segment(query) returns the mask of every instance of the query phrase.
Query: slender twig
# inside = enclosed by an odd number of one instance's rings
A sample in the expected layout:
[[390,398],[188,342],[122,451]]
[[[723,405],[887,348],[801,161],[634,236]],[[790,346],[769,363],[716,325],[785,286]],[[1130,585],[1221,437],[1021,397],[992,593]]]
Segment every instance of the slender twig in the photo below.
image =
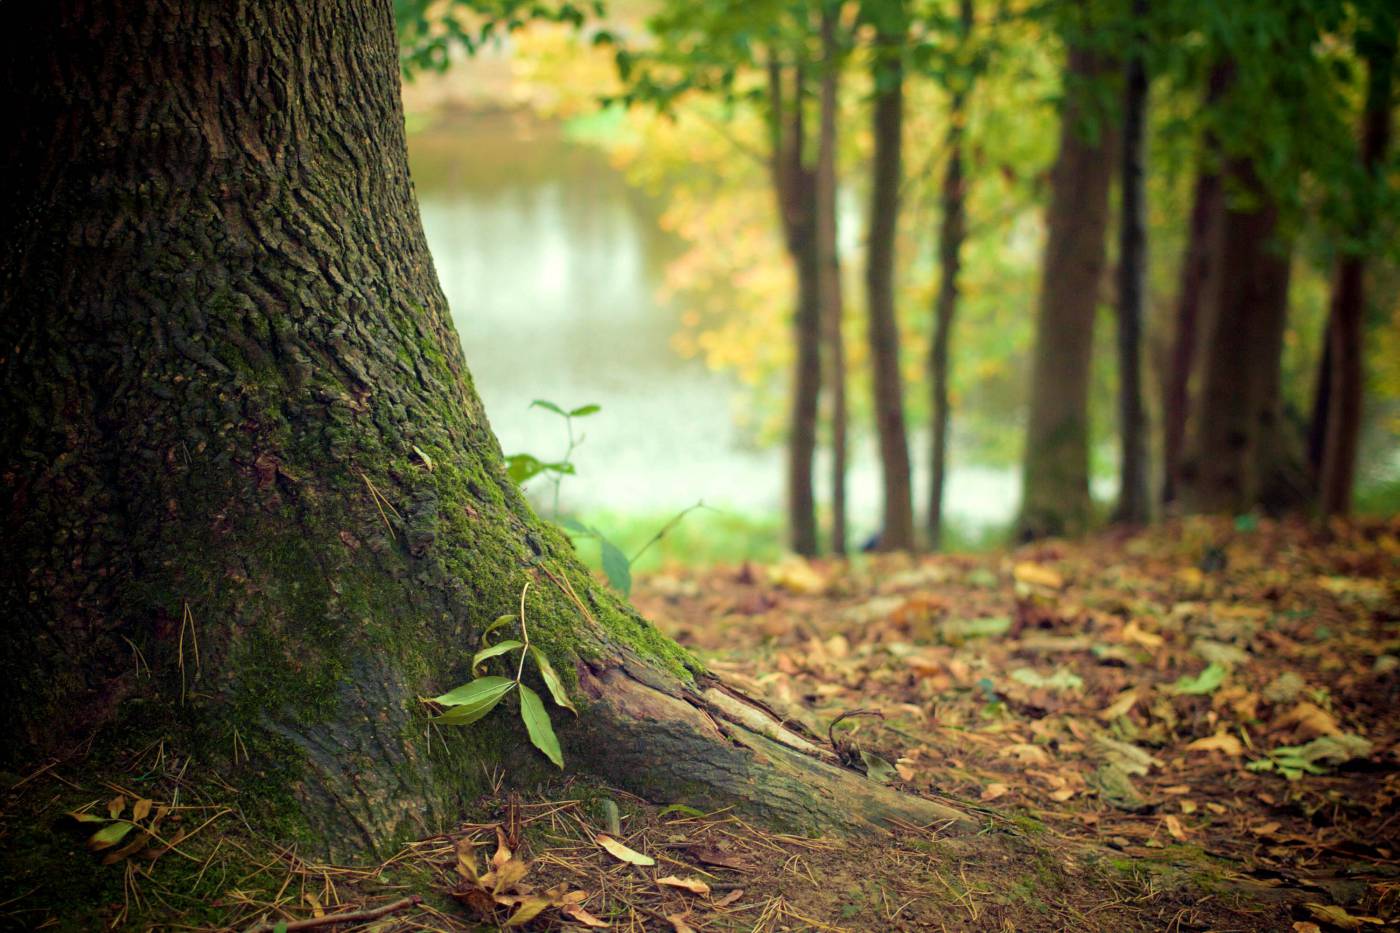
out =
[[266,923],[250,928],[249,933],[270,933],[278,929],[288,931],[309,929],[320,926],[350,923],[360,923],[380,918],[421,904],[422,896],[412,895],[376,908],[335,914],[283,923]]
[[629,567],[633,564],[648,550],[659,541],[687,515],[696,509],[705,508],[705,503],[701,500],[681,511],[660,528],[629,560]]

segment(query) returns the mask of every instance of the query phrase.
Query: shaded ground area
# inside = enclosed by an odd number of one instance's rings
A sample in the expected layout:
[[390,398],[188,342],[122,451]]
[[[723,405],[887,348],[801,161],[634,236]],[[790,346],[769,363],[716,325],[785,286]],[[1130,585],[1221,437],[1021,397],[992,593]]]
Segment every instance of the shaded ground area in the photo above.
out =
[[[1189,522],[1137,537],[1108,536],[978,557],[885,557],[652,575],[640,582],[634,601],[666,630],[699,651],[725,676],[821,734],[830,734],[853,762],[905,787],[958,801],[986,823],[983,833],[953,838],[920,826],[855,845],[769,834],[729,813],[700,814],[679,801],[645,801],[575,779],[527,795],[496,793],[451,834],[418,842],[382,865],[342,868],[314,864],[253,834],[240,818],[237,793],[163,748],[135,750],[118,762],[65,761],[8,780],[0,823],[0,925],[27,928],[302,929],[451,930],[480,928],[686,930],[1287,930],[1388,928],[1400,915],[1400,763],[1397,753],[1400,634],[1400,523],[1340,526],[1326,539],[1297,525]],[[94,853],[83,842],[102,831],[121,836]],[[342,911],[359,918],[331,926]]]

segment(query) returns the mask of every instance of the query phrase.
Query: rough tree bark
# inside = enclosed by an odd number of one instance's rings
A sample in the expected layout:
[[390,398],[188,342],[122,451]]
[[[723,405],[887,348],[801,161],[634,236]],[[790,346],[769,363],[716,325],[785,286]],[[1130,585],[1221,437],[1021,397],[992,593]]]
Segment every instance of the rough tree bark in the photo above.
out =
[[797,285],[797,300],[793,318],[795,352],[788,447],[788,475],[787,480],[789,545],[796,553],[811,556],[818,552],[813,474],[821,386],[822,302],[820,249],[815,207],[817,179],[814,169],[805,161],[806,137],[804,114],[804,74],[801,66],[791,68],[793,85],[790,107],[784,87],[784,67],[774,58],[768,66],[771,173],[786,246],[794,268]]
[[[1350,512],[1361,423],[1364,382],[1364,334],[1366,257],[1358,251],[1346,252],[1337,263],[1329,319],[1326,360],[1321,377],[1328,379],[1319,488],[1319,512],[1325,516]],[[1361,141],[1361,160],[1367,181],[1375,185],[1377,169],[1384,159],[1390,134],[1393,75],[1396,52],[1396,19],[1378,11],[1380,25],[1364,35],[1361,50],[1368,64],[1368,82]],[[1363,240],[1374,218],[1373,193],[1367,190],[1359,199],[1354,231]]]
[[[931,473],[927,528],[929,548],[937,551],[942,544],[944,490],[947,464],[947,446],[950,418],[948,389],[951,334],[959,295],[958,280],[963,242],[966,238],[966,186],[963,161],[963,145],[969,80],[956,81],[950,94],[949,126],[945,141],[947,160],[941,191],[942,217],[939,235],[939,257],[940,281],[935,304],[933,337],[931,342],[929,363],[932,417],[931,434]],[[962,43],[966,45],[973,26],[973,0],[959,0],[959,21]]]
[[85,746],[129,750],[162,739],[169,754],[189,754],[243,790],[239,802],[266,832],[341,857],[446,826],[496,762],[525,777],[539,761],[511,716],[497,716],[429,743],[420,697],[467,680],[469,655],[488,621],[526,601],[530,635],[562,672],[584,715],[560,728],[568,761],[656,799],[739,806],[792,827],[856,829],[890,819],[956,818],[947,808],[887,791],[831,763],[830,756],[721,684],[592,578],[554,527],[537,519],[507,477],[432,269],[408,175],[391,4],[343,0],[240,4],[108,3],[6,4],[0,11],[4,99],[11,114],[0,203],[0,379],[3,543],[0,767],[31,770],[37,757]]
[[1245,512],[1259,504],[1266,484],[1277,470],[1282,446],[1280,371],[1287,307],[1292,245],[1281,240],[1277,208],[1247,158],[1235,157],[1227,163],[1226,178],[1234,184],[1234,203],[1227,203],[1222,219],[1219,267],[1222,273],[1214,284],[1202,365],[1201,388],[1192,420],[1192,436],[1179,475],[1181,502],[1188,512]]
[[1084,527],[1091,515],[1088,470],[1088,396],[1094,322],[1105,261],[1105,239],[1111,174],[1111,133],[1104,119],[1087,121],[1084,85],[1102,79],[1110,67],[1100,55],[1071,43],[1067,54],[1065,99],[1062,107],[1059,156],[1052,173],[1046,249],[1032,366],[1029,425],[1023,467],[1023,501],[1018,522],[1020,537],[1027,538],[1068,533]]
[[1132,13],[1135,26],[1134,47],[1125,64],[1123,126],[1120,159],[1120,209],[1118,275],[1118,304],[1119,426],[1121,453],[1119,495],[1113,520],[1130,525],[1142,525],[1149,519],[1147,429],[1142,390],[1142,332],[1147,281],[1146,124],[1149,85],[1142,45],[1146,41],[1140,33],[1147,14],[1147,0],[1133,0]]
[[[1167,505],[1177,499],[1178,476],[1186,438],[1193,371],[1203,310],[1214,287],[1214,276],[1220,274],[1216,262],[1219,253],[1218,234],[1224,205],[1223,188],[1217,162],[1220,157],[1217,140],[1211,131],[1204,133],[1189,223],[1187,247],[1181,262],[1175,318],[1176,328],[1163,401],[1163,475],[1162,502]],[[1220,99],[1226,81],[1226,68],[1212,69],[1206,99],[1207,110]]]
[[832,518],[830,548],[837,555],[845,554],[848,548],[846,494],[848,414],[846,360],[843,325],[844,309],[839,251],[837,195],[839,191],[837,165],[840,67],[842,54],[837,34],[842,5],[840,0],[824,0],[821,10],[820,29],[823,63],[820,97],[820,120],[815,188],[816,202],[815,208],[820,270],[819,284],[827,366],[826,381],[829,389],[832,456],[831,491]]
[[883,510],[879,546],[881,550],[909,550],[915,548],[910,461],[903,406],[898,326],[894,290],[895,252],[901,178],[903,106],[903,64],[900,57],[907,35],[907,24],[902,0],[896,0],[879,10],[872,67],[874,84],[873,123],[874,148],[866,275],[868,334],[874,392],[874,408],[883,478]]

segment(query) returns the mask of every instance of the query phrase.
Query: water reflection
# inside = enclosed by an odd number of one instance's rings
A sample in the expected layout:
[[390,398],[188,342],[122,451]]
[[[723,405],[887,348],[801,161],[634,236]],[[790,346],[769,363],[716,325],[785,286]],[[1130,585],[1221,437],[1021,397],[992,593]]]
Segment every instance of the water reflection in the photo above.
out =
[[[581,424],[587,439],[574,457],[580,476],[565,482],[562,500],[566,509],[656,512],[683,507],[697,500],[746,513],[775,513],[782,508],[782,451],[753,449],[737,431],[729,414],[737,389],[733,380],[674,354],[668,342],[678,326],[678,311],[656,295],[665,264],[679,248],[658,226],[656,207],[626,185],[601,152],[567,140],[558,129],[515,113],[457,117],[409,137],[410,155],[428,241],[478,388],[504,450],[551,458],[563,453],[564,429],[555,417],[528,407],[532,399],[547,398],[567,407],[596,402],[604,411]],[[956,470],[950,480],[952,515],[977,524],[1006,520],[1015,502],[1014,478],[1004,470]],[[851,475],[852,526],[868,532],[878,508],[878,480],[868,450],[857,451]]]

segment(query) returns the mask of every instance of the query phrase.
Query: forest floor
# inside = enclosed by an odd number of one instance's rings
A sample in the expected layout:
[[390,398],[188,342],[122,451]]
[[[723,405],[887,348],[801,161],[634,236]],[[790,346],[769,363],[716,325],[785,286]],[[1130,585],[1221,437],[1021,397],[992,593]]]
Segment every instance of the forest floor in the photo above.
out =
[[[986,828],[968,837],[916,826],[856,844],[773,835],[727,812],[707,814],[571,779],[532,796],[499,793],[452,834],[421,841],[380,867],[349,869],[317,865],[240,835],[231,814],[203,836],[184,872],[158,872],[135,854],[106,868],[74,846],[113,894],[92,925],[297,929],[347,911],[393,910],[334,928],[387,930],[524,928],[688,931],[787,930],[1376,930],[1400,928],[1400,521],[1339,525],[1324,536],[1299,525],[1246,520],[1233,523],[1193,520],[1135,535],[1113,533],[976,556],[877,556],[656,573],[639,579],[633,602],[664,630],[697,652],[723,677],[866,762],[871,776],[969,809]],[[0,923],[34,928],[61,910],[19,890],[0,895]],[[19,798],[44,798],[54,777],[76,787],[81,776],[44,774],[8,794],[4,813],[15,815]],[[191,802],[186,826],[231,810],[215,801]]]

